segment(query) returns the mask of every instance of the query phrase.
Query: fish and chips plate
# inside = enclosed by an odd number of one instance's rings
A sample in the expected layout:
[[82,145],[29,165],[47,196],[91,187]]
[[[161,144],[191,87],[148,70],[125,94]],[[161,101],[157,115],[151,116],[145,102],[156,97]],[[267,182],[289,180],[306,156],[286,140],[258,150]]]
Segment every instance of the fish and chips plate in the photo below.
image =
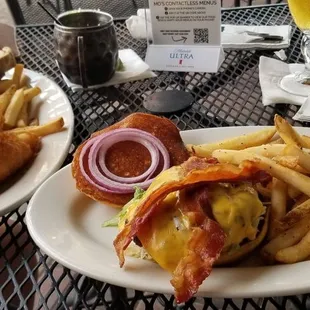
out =
[[65,94],[56,83],[39,73],[27,69],[21,64],[12,64],[10,70],[6,71],[0,81],[0,216],[5,214],[19,207],[30,198],[37,188],[50,176],[60,168],[67,156],[72,140],[74,125],[74,118],[72,108]]

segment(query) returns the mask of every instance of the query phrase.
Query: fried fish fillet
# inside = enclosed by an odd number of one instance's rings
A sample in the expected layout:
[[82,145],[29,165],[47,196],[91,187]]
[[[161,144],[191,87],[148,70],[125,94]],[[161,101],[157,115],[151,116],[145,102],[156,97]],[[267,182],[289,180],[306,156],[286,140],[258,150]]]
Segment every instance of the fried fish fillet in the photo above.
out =
[[[133,113],[119,122],[102,130],[94,133],[92,137],[120,128],[133,128],[142,130],[152,134],[162,142],[169,152],[171,165],[179,165],[189,158],[189,154],[180,136],[179,130],[171,121],[166,118],[156,116],[144,113]],[[115,144],[108,150],[106,158],[106,164],[109,170],[117,175],[125,177],[132,177],[142,174],[149,167],[151,159],[148,151],[141,145],[137,143],[129,141],[124,141]],[[82,174],[79,165],[79,158],[83,147],[87,141],[80,145],[75,153],[72,165],[72,174],[76,181],[77,188],[82,192],[93,199],[102,202],[107,201],[116,205],[122,205],[128,202],[133,196],[133,194],[113,194],[101,191],[87,181]]]
[[40,143],[40,138],[34,135],[26,133],[21,134],[17,135],[11,133],[1,132],[0,135],[0,182],[2,182],[18,170],[24,166],[35,157],[39,149]]

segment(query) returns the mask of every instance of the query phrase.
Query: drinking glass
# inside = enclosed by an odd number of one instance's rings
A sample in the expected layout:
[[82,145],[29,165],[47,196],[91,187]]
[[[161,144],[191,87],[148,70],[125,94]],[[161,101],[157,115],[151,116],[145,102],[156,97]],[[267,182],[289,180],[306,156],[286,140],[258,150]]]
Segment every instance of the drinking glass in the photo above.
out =
[[307,97],[310,93],[310,0],[288,0],[288,3],[291,14],[296,24],[303,33],[303,36],[301,44],[301,51],[304,57],[305,63],[305,67],[304,71],[293,74],[288,75],[283,78],[280,83],[281,88],[290,93],[297,95],[301,95]]

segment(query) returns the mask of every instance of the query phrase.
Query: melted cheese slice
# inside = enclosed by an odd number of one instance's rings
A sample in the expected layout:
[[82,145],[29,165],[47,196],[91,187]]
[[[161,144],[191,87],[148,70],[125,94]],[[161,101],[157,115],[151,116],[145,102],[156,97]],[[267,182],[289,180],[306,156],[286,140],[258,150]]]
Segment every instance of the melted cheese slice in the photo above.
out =
[[156,213],[149,221],[147,229],[138,234],[138,238],[142,242],[143,246],[150,256],[164,269],[170,272],[174,271],[179,263],[181,258],[185,256],[185,252],[187,248],[187,244],[191,235],[191,231],[186,217],[182,214],[180,210],[175,208],[169,204],[163,203],[161,208],[161,212]]
[[211,187],[209,193],[210,193],[209,197],[212,210],[214,217],[223,229],[227,236],[225,244],[225,248],[238,246],[244,239],[253,240],[256,238],[257,234],[259,221],[261,217],[265,212],[265,208],[260,200],[259,200],[257,192],[251,187],[244,185],[236,187],[216,185]]

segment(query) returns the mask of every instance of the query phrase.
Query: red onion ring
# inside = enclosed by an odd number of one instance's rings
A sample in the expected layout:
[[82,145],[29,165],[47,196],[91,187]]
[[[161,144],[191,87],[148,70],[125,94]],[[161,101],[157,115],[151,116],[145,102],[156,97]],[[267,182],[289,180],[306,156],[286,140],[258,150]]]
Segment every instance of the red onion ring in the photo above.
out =
[[[170,165],[169,153],[161,141],[149,133],[138,129],[130,128],[121,128],[106,133],[93,138],[88,141],[83,148],[80,155],[79,162],[82,174],[90,183],[102,191],[114,193],[133,193],[136,186],[146,189],[152,182],[154,177],[152,176],[158,167],[159,161],[159,152],[163,158],[164,163],[161,171],[168,169]],[[137,177],[125,178],[116,175],[109,171],[105,164],[106,151],[114,144],[122,141],[134,141],[141,144],[147,148],[151,156],[151,165],[144,173]],[[88,150],[87,162],[89,174],[86,171],[84,165],[84,160]],[[97,162],[97,158],[99,163],[99,168]],[[101,168],[102,172],[98,169]]]
[[[109,133],[105,136],[98,139],[94,142],[89,154],[88,159],[88,164],[92,169],[92,173],[100,185],[104,186],[108,186],[111,190],[116,190],[120,189],[124,190],[129,190],[129,192],[132,192],[135,186],[141,187],[143,188],[148,187],[151,183],[153,179],[138,183],[124,184],[121,182],[116,182],[108,178],[103,174],[101,172],[96,164],[96,160],[99,156],[99,151],[104,144],[106,139],[111,137],[115,138],[120,135],[123,137],[122,141],[128,140],[132,140],[132,138],[140,138],[141,139],[140,143],[144,143],[142,139],[147,139],[151,140],[154,145],[154,143],[162,154],[165,148],[160,141],[156,141],[152,135],[143,131],[135,129],[129,128],[127,129],[118,129],[114,131]],[[169,168],[169,164],[166,168],[164,162],[164,169]],[[158,164],[157,164],[154,170],[157,168]],[[158,161],[159,163],[159,159],[157,156]],[[139,139],[134,140],[139,141]]]

